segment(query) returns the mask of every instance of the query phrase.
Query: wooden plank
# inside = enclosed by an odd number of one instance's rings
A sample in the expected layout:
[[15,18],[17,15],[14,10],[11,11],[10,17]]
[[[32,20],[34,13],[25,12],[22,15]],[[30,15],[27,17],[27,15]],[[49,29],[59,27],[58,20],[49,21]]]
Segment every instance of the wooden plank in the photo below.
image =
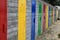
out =
[[51,9],[50,10],[51,7],[49,5],[48,14],[48,27],[52,26],[51,25],[51,15],[50,17],[51,11],[50,13]]
[[26,40],[26,0],[18,0],[18,40]]
[[42,24],[42,28],[43,32],[45,32],[45,28],[46,18],[46,6],[47,5],[43,4],[43,12],[42,16],[43,14],[42,19],[43,19]]
[[39,6],[38,15],[38,34],[39,36],[42,32],[42,3],[40,1],[38,5]]
[[46,29],[48,29],[48,5],[46,5]]
[[58,9],[56,9],[56,18],[58,18]]
[[31,12],[32,10],[31,22],[31,40],[35,40],[35,20],[36,8],[36,0],[32,0],[32,8]]
[[52,23],[54,23],[54,8],[53,8],[52,19]]
[[7,40],[7,0],[1,0],[0,3],[0,40]]

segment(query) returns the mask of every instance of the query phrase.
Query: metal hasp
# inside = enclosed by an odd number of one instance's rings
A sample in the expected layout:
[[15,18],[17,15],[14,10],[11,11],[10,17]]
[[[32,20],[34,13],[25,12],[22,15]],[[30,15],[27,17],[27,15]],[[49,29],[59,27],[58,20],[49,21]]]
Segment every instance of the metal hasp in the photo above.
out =
[[0,0],[0,40],[7,40],[7,0]]
[[39,9],[38,10],[38,35],[41,35],[42,33],[42,2],[39,2],[38,5]]
[[26,0],[18,0],[18,40],[26,40]]
[[36,8],[36,0],[31,0],[32,4],[32,11],[31,9],[32,13],[31,11],[32,14],[31,17],[32,15],[31,20],[31,40],[35,40],[35,20]]
[[45,27],[46,19],[46,6],[47,5],[43,4],[43,10],[42,19],[43,17],[42,21],[43,19],[42,24],[42,29],[44,33],[45,31],[46,27],[45,29],[46,25]]

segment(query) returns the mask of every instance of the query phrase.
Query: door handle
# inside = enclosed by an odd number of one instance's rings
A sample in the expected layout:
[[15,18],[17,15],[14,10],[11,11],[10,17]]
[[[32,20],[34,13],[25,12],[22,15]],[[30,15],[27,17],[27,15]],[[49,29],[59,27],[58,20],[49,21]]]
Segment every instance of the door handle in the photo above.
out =
[[44,18],[45,20],[45,15]]
[[35,17],[33,20],[34,24],[35,22]]
[[40,20],[41,22],[41,18],[40,16]]
[[4,28],[4,23],[3,26],[3,34],[4,32],[5,29]]

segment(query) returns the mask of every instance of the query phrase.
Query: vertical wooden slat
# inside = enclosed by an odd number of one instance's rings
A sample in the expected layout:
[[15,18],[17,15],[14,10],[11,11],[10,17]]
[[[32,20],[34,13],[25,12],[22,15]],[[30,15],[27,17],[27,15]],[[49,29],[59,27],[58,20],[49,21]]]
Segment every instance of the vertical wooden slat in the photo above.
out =
[[18,40],[26,40],[26,0],[18,0]]
[[38,34],[39,36],[42,32],[42,2],[39,2],[38,7],[39,5],[38,16]]
[[48,5],[46,5],[46,29],[48,29]]
[[54,7],[53,10],[52,17],[52,21],[54,24]]
[[7,0],[1,0],[0,3],[0,40],[7,40]]
[[32,3],[32,7],[31,14],[32,12],[31,19],[31,40],[35,40],[35,20],[36,8],[36,0],[32,0],[31,3]]
[[46,19],[46,12],[45,8],[46,10],[46,5],[44,3],[43,8],[43,12],[42,16],[43,20],[42,23],[43,33],[45,31],[45,27]]

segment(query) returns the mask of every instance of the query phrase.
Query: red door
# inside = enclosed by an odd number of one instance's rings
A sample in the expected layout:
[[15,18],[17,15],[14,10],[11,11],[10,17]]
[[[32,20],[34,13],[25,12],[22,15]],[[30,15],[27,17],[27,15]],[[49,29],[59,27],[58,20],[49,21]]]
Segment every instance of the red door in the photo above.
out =
[[7,0],[1,0],[0,3],[0,40],[7,40]]
[[42,22],[43,31],[44,33],[45,29],[45,24],[46,20],[45,9],[45,3],[43,6],[43,22],[42,20],[43,24]]

